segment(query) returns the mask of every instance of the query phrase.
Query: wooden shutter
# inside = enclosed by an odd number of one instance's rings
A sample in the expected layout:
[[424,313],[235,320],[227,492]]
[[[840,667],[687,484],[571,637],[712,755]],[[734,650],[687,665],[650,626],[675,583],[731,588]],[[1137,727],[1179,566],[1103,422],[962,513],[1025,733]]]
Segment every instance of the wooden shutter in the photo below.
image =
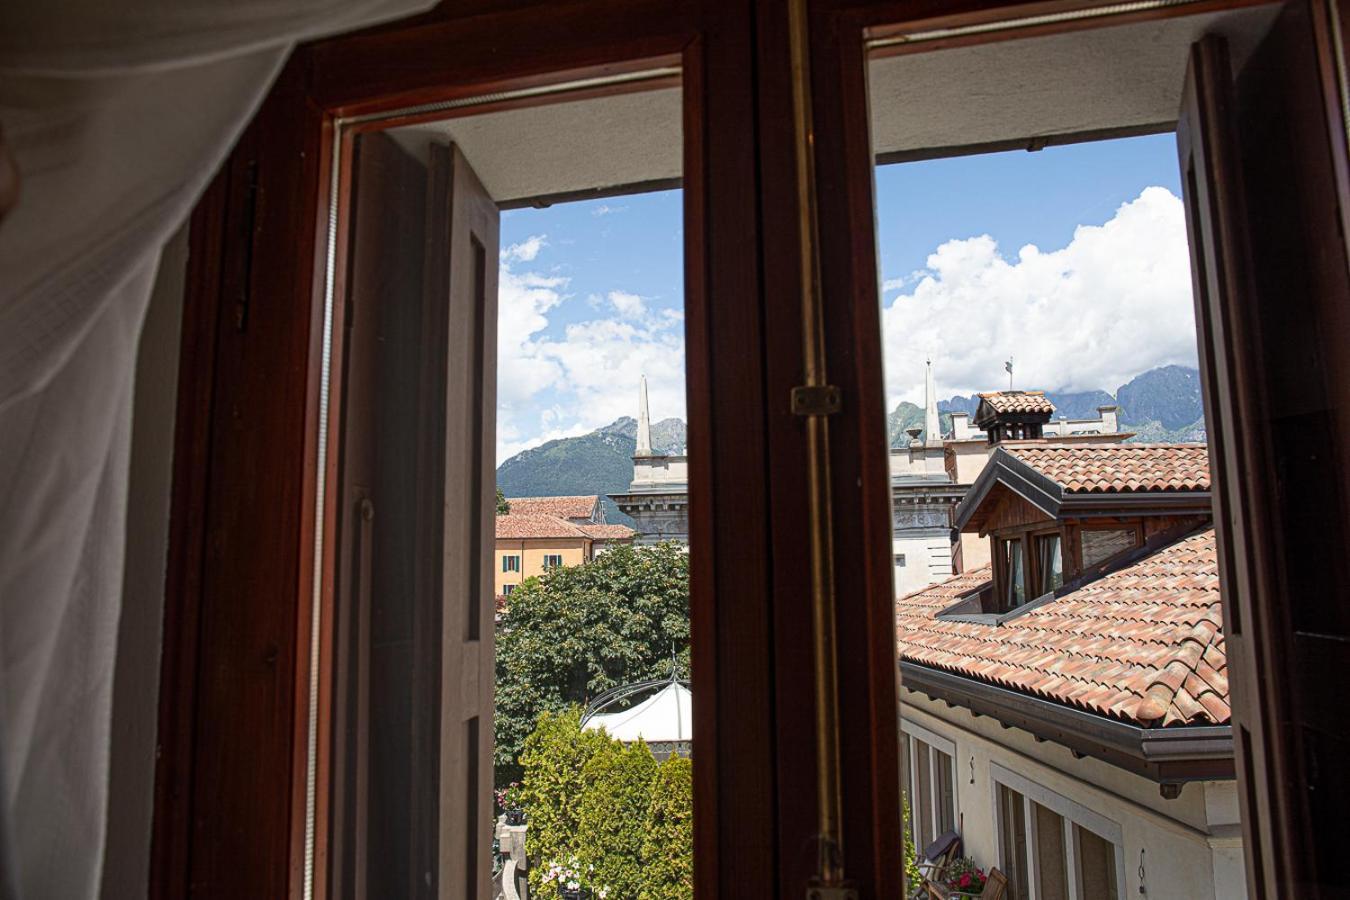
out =
[[373,132],[355,141],[348,287],[345,321],[337,595],[335,608],[330,887],[332,897],[488,898],[490,881],[493,610],[491,566],[494,480],[497,211],[459,150],[435,145],[421,161],[384,134]]
[[1213,35],[1193,46],[1177,132],[1190,238],[1202,380],[1206,403],[1238,770],[1250,895],[1254,898],[1341,896],[1350,883],[1337,846],[1343,827],[1350,731],[1342,711],[1347,682],[1343,660],[1350,633],[1350,607],[1344,602],[1350,457],[1350,356],[1350,308],[1345,247],[1339,228],[1343,198],[1333,173],[1333,147],[1344,142],[1343,124],[1329,129],[1323,105],[1327,85],[1319,75],[1309,8],[1287,3],[1269,32],[1234,73],[1225,42]]

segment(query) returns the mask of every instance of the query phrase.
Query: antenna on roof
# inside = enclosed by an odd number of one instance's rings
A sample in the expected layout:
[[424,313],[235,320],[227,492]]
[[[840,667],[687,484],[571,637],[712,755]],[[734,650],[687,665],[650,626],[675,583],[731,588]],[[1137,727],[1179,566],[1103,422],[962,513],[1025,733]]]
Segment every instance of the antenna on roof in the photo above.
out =
[[1013,358],[1011,355],[1005,363],[1005,370],[1007,371],[1009,378],[1009,391],[1013,391]]

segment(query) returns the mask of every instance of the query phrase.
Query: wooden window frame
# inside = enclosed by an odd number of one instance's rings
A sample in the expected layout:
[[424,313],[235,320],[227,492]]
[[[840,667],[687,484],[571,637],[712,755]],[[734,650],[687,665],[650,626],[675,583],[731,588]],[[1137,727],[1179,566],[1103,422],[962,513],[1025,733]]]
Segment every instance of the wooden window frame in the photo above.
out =
[[[784,897],[801,891],[814,867],[816,756],[809,586],[804,430],[787,399],[801,381],[800,248],[794,229],[763,226],[799,221],[786,6],[758,0],[554,4],[470,2],[298,49],[193,213],[179,379],[150,895],[305,897],[305,735],[310,697],[310,598],[326,577],[304,561],[316,534],[313,453],[318,423],[319,297],[333,124],[337,118],[547,83],[563,73],[605,75],[663,58],[680,62],[685,93],[686,317],[690,412],[693,662],[701,684],[695,719],[695,888],[699,899]],[[835,567],[844,869],[867,896],[899,896],[899,821],[889,462],[885,426],[866,75],[867,40],[902,31],[991,24],[1019,15],[1091,10],[1106,1],[808,0],[819,268],[833,302],[825,304],[824,337],[828,373],[846,401],[830,419]],[[1238,701],[1235,715],[1252,717],[1263,840],[1247,854],[1257,894],[1277,896],[1297,859],[1304,882],[1335,878],[1340,861],[1309,858],[1316,823],[1298,787],[1309,781],[1297,734]],[[1295,636],[1265,586],[1283,584],[1279,559],[1261,552],[1242,575],[1260,590],[1242,599],[1258,654],[1230,657],[1230,679],[1255,682],[1257,658],[1268,689],[1313,705],[1335,697],[1341,682],[1303,692],[1289,666],[1318,659],[1309,636]],[[1280,435],[1276,412],[1261,405],[1262,369],[1299,352],[1279,346],[1252,360],[1241,343],[1215,345],[1220,367],[1204,380],[1208,408],[1217,400],[1243,440]],[[1337,6],[1311,4],[1330,187],[1350,219]],[[1198,2],[1133,10],[1102,21],[1088,16],[942,38],[921,49],[961,46],[1228,8],[1230,3]],[[1287,504],[1271,486],[1271,470],[1258,453],[1241,472],[1268,496],[1270,516],[1233,519],[1242,534],[1219,533],[1220,554],[1268,537]],[[1327,573],[1324,596],[1340,596]]]
[[927,755],[929,779],[928,792],[929,827],[934,839],[941,834],[939,830],[941,819],[939,813],[940,795],[936,773],[939,763],[940,754],[946,754],[949,763],[947,767],[952,782],[952,821],[957,823],[960,812],[959,783],[956,766],[956,747],[955,742],[907,719],[901,719],[901,739],[907,742],[910,761],[908,783],[904,787],[910,799],[912,825],[911,838],[918,852],[922,852],[925,848],[920,843],[920,824],[918,820],[919,805],[917,799],[919,789],[918,766],[913,763],[921,749]]

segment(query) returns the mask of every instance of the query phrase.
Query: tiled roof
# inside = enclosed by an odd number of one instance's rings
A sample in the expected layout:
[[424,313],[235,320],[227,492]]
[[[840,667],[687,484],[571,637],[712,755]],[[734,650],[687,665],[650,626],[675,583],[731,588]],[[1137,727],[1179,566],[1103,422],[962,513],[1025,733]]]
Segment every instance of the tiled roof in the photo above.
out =
[[560,538],[580,539],[588,537],[579,527],[557,516],[530,514],[513,514],[496,517],[496,538],[501,539]]
[[1207,449],[1204,444],[1168,445],[1104,443],[1065,445],[1049,444],[1027,445],[1012,444],[1001,447],[1061,486],[1065,493],[1100,493],[1158,491],[1207,491],[1210,487]]
[[939,619],[936,615],[963,594],[989,581],[987,566],[897,600],[897,645],[902,660],[937,668],[1135,724],[1149,726],[1228,724],[1230,712],[1214,533],[1210,528],[1177,541],[1063,596],[997,625]]
[[583,532],[594,539],[601,540],[631,540],[636,534],[635,530],[627,526],[616,524],[598,524],[596,525],[584,525],[578,526]]
[[530,497],[507,498],[511,514],[556,516],[565,519],[588,519],[594,514],[599,495],[578,495],[580,496]]
[[1053,413],[1055,407],[1042,391],[981,392],[979,396],[983,402],[988,404],[995,413]]

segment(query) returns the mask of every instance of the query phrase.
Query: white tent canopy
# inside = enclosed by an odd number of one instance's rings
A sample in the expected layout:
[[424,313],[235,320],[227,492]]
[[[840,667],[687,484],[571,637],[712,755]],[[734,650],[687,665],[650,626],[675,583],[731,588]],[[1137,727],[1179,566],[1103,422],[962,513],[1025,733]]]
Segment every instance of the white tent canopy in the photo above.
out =
[[589,730],[604,729],[609,735],[622,742],[629,743],[641,739],[650,744],[661,744],[692,741],[692,695],[689,689],[677,681],[671,681],[666,686],[643,702],[627,709],[612,713],[593,715],[583,723],[583,728]]

